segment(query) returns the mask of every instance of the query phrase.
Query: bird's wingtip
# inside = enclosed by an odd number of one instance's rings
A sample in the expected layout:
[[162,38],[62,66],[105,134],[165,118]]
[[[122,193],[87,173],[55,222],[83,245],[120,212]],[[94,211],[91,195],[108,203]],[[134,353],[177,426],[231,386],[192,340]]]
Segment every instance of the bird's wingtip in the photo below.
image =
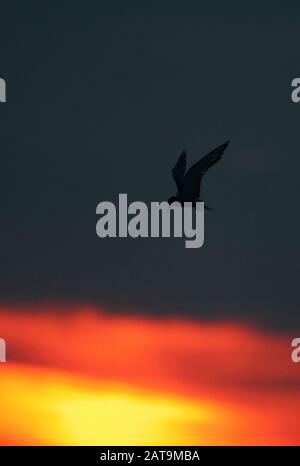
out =
[[228,146],[230,142],[230,140],[227,141],[218,148],[223,152],[225,151]]

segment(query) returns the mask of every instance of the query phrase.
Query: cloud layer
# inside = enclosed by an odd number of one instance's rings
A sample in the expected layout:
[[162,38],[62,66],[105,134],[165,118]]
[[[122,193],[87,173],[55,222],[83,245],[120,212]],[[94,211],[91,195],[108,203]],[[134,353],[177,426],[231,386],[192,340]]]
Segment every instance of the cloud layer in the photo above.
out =
[[299,367],[291,361],[290,339],[285,335],[267,333],[232,323],[218,323],[210,324],[180,319],[141,318],[133,315],[112,316],[97,308],[69,306],[68,312],[61,313],[63,306],[50,304],[46,306],[4,307],[0,308],[0,323],[1,335],[7,342],[7,363],[0,365],[1,409],[0,444],[153,444],[299,444],[300,430],[294,414],[300,408],[299,393],[300,384]]

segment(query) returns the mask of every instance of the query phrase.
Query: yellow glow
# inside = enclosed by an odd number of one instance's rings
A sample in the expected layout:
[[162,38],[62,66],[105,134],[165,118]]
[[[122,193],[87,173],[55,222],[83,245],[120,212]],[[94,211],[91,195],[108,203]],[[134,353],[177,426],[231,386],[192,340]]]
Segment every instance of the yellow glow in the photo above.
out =
[[57,444],[61,443],[69,445],[137,445],[166,443],[170,445],[191,443],[190,433],[184,432],[183,425],[215,422],[225,415],[209,403],[189,402],[179,398],[134,389],[127,386],[119,386],[99,383],[92,380],[74,378],[62,373],[43,369],[21,368],[16,365],[6,373],[6,377],[1,381],[3,416],[6,420],[6,435],[10,431],[19,433],[19,442],[25,444],[34,438],[38,444]]

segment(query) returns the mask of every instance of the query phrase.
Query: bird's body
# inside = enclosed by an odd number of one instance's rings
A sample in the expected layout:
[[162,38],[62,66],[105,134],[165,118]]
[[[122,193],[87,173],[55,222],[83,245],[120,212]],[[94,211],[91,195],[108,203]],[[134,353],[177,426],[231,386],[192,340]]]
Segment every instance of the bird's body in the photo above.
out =
[[[207,170],[222,158],[223,154],[229,143],[229,140],[225,143],[218,147],[202,158],[186,171],[186,151],[182,152],[176,164],[172,170],[172,174],[177,187],[177,194],[169,198],[168,202],[171,204],[174,202],[179,202],[182,206],[186,202],[191,202],[194,208],[196,206],[196,202],[201,202],[200,193],[202,179]],[[206,206],[205,207],[206,209],[213,210]]]

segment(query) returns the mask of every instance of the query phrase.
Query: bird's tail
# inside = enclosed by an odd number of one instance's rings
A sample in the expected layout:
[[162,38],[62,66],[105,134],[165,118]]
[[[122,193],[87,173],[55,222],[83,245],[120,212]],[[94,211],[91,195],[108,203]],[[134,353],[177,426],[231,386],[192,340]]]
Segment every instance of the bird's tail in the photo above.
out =
[[217,210],[208,206],[205,204],[204,205],[204,209],[211,211],[212,211],[216,212]]

